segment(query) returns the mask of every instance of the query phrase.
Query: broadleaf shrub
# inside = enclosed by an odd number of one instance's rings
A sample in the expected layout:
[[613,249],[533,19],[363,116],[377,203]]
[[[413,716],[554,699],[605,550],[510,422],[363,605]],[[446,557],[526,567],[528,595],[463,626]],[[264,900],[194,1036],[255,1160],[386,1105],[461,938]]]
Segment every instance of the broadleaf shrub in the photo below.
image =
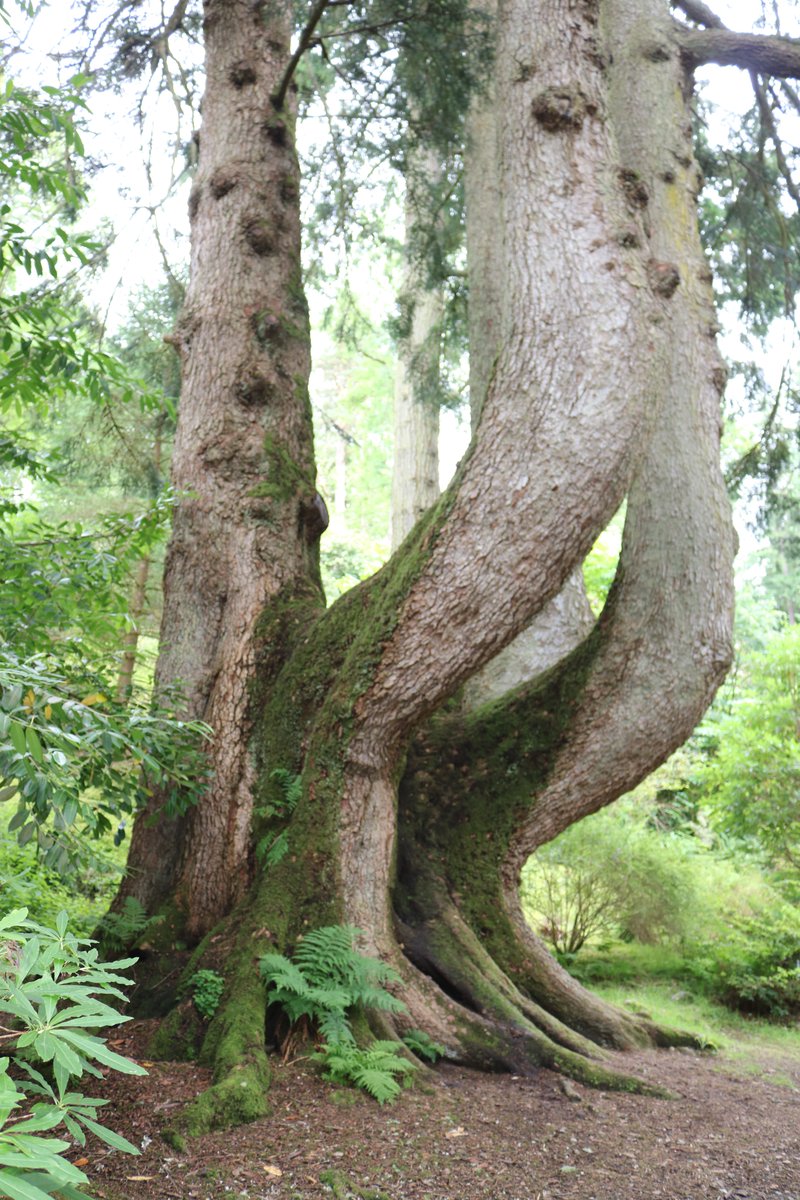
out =
[[147,1074],[141,1066],[111,1050],[97,1031],[128,1021],[110,1002],[125,1002],[122,988],[130,982],[123,973],[136,959],[102,963],[92,942],[69,934],[67,913],[58,914],[54,930],[30,920],[24,907],[0,918],[0,1013],[11,1036],[3,1040],[8,1055],[0,1060],[0,1196],[16,1200],[41,1200],[55,1192],[74,1197],[84,1194],[77,1190],[88,1181],[83,1172],[66,1158],[71,1143],[58,1137],[42,1136],[62,1126],[71,1139],[83,1145],[88,1130],[114,1149],[138,1155],[139,1149],[95,1119],[105,1101],[86,1096],[74,1089],[74,1080],[88,1074],[99,1076],[103,1067],[129,1074]]

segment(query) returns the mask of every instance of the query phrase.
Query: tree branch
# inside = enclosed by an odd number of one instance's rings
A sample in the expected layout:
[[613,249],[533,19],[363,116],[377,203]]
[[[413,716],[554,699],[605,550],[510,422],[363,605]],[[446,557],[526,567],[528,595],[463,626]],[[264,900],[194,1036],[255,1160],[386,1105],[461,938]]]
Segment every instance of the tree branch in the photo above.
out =
[[673,0],[674,7],[680,9],[685,15],[689,19],[704,27],[711,28],[725,28],[721,19],[706,5],[699,0]]
[[[692,70],[702,65],[711,64],[734,66],[761,74],[787,78],[800,78],[800,40],[783,37],[735,32],[722,27],[698,29],[689,29],[678,24],[677,35],[684,59]],[[686,0],[687,4],[692,7],[691,0]]]
[[277,90],[272,97],[274,107],[278,110],[283,108],[289,87],[300,60],[311,44],[315,30],[327,9],[334,6],[336,0],[317,0],[312,9],[307,22],[300,36],[296,50],[290,59]]
[[767,91],[755,72],[750,71],[751,81],[756,99],[762,126],[772,141],[779,170],[783,178],[788,192],[800,212],[800,190],[792,175],[783,147],[783,143],[778,131]]

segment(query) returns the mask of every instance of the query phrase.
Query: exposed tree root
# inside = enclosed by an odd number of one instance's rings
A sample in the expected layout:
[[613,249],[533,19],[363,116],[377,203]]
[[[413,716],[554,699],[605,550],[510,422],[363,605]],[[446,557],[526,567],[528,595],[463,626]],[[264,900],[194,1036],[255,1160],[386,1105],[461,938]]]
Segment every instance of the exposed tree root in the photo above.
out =
[[686,1031],[672,1030],[658,1025],[647,1017],[628,1013],[602,1000],[575,980],[557,961],[540,938],[535,935],[528,925],[517,902],[511,920],[505,925],[503,938],[497,942],[496,959],[508,971],[523,994],[534,996],[547,1011],[594,1043],[612,1049],[625,1051],[650,1046],[662,1047],[683,1046],[701,1049],[703,1044],[696,1036]]
[[[205,1033],[199,1053],[199,1061],[213,1069],[212,1085],[198,1096],[177,1118],[173,1127],[176,1132],[196,1136],[213,1130],[250,1122],[269,1114],[268,1092],[272,1074],[265,1041],[266,993],[258,972],[257,955],[267,948],[261,931],[246,923],[239,930],[226,962],[226,986],[220,1005]],[[181,1015],[182,1006],[177,1006],[166,1020],[153,1046],[154,1053],[162,1057],[179,1057],[187,1042],[180,1035],[186,1024]],[[228,932],[236,926],[232,917],[228,923]],[[192,967],[199,965],[199,959],[193,959]]]
[[[417,968],[436,984],[437,1008],[447,1010],[450,1037],[445,1041],[454,1060],[480,1069],[507,1070],[524,1075],[545,1066],[590,1086],[637,1092],[666,1097],[668,1093],[634,1076],[608,1068],[599,1061],[604,1055],[599,1046],[547,1012],[542,1006],[525,996],[493,961],[452,904],[434,918],[416,926],[400,925],[405,951]],[[415,1021],[425,1029],[425,1013],[416,1012]],[[647,1038],[641,1035],[637,1044],[646,1045]]]

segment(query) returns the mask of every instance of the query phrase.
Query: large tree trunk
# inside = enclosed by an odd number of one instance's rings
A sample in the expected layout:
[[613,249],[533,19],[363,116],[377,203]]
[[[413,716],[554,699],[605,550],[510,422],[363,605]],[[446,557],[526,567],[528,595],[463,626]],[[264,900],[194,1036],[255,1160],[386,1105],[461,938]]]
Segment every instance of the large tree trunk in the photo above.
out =
[[[506,303],[508,295],[506,272],[510,264],[505,251],[505,217],[502,181],[502,110],[498,107],[497,88],[489,84],[475,100],[469,115],[465,153],[466,234],[469,283],[469,383],[472,432],[476,431],[497,358],[513,327],[513,318]],[[519,684],[535,679],[562,659],[589,634],[594,622],[583,582],[582,568],[576,570],[559,593],[536,616],[533,622],[465,684],[464,702],[469,709],[501,696]],[[497,20],[497,0],[475,0],[476,6]]]
[[[503,205],[501,339],[486,379],[476,437],[453,483],[382,571],[322,614],[315,589],[313,475],[306,397],[307,335],[297,276],[296,184],[290,127],[268,100],[288,56],[288,4],[270,4],[255,23],[251,4],[207,0],[208,87],[195,198],[193,274],[181,336],[187,374],[176,455],[178,479],[194,493],[183,507],[170,554],[161,679],[183,677],[194,711],[216,722],[215,778],[204,801],[176,829],[176,848],[154,881],[138,879],[150,908],[173,895],[184,907],[190,936],[206,932],[245,887],[250,807],[255,845],[270,846],[284,834],[288,853],[267,869],[256,856],[255,878],[235,913],[198,951],[223,964],[227,991],[202,1047],[215,1081],[186,1117],[193,1130],[257,1115],[266,1105],[265,1004],[254,961],[268,947],[290,948],[306,929],[340,920],[362,928],[364,948],[399,966],[408,1024],[428,1030],[461,1061],[525,1071],[542,1062],[607,1086],[632,1084],[589,1059],[596,1041],[627,1045],[660,1032],[595,1003],[536,955],[515,919],[514,883],[521,857],[572,820],[614,799],[688,733],[725,669],[729,647],[730,530],[716,467],[719,375],[690,189],[693,166],[685,141],[667,147],[669,165],[636,157],[663,143],[661,123],[629,145],[621,119],[629,60],[644,65],[637,102],[646,119],[685,122],[663,0],[648,0],[651,50],[640,48],[624,0],[599,5],[562,0],[504,0],[498,13],[497,170]],[[436,715],[444,704],[557,597],[627,493],[630,501],[623,559],[613,597],[596,631],[547,677],[471,714]],[[301,800],[286,815],[275,770],[300,778]],[[138,822],[133,867],[157,862],[147,825]]]
[[[466,727],[436,730],[434,760],[420,747],[425,796],[436,795],[442,822],[440,887],[456,902],[468,924],[520,986],[554,1015],[598,1041],[624,1046],[643,1032],[588,997],[559,967],[524,922],[519,899],[519,871],[527,856],[566,827],[634,786],[690,734],[730,665],[733,537],[728,504],[718,463],[719,401],[725,375],[716,346],[708,270],[699,241],[695,207],[698,172],[691,153],[687,81],[682,75],[668,14],[654,0],[645,20],[640,5],[610,0],[605,9],[606,46],[613,58],[608,109],[618,131],[623,177],[633,206],[645,212],[651,286],[664,299],[658,348],[645,350],[653,367],[654,430],[642,449],[628,501],[628,515],[617,582],[598,631],[545,685],[509,699],[505,714],[495,709],[482,725],[479,712]],[[420,834],[413,832],[424,804],[418,795],[410,804],[409,859],[418,861]],[[420,913],[423,923],[416,936],[417,952],[446,970],[424,946],[433,935],[429,914]],[[543,776],[537,788],[524,771],[522,784],[508,782],[527,754]],[[460,994],[469,994],[465,979],[476,977],[450,949],[450,962],[456,959]],[[481,796],[464,795],[465,781],[477,778]],[[641,118],[635,125],[628,120],[635,97]]]
[[[203,802],[187,816],[164,823],[164,797],[158,793],[134,829],[127,889],[151,911],[176,897],[190,936],[207,930],[247,888],[254,773],[248,747],[252,731],[251,700],[258,665],[262,678],[274,672],[291,644],[292,625],[269,639],[258,625],[268,603],[273,613],[299,595],[321,605],[316,557],[321,523],[315,479],[308,386],[309,330],[301,277],[298,172],[290,113],[275,111],[271,100],[287,64],[292,27],[291,5],[211,0],[205,3],[206,84],[199,165],[190,200],[192,228],[191,280],[174,342],[181,356],[183,380],[172,467],[172,484],[184,497],[176,511],[165,571],[165,600],[156,685],[181,689],[188,715],[206,720],[214,729],[209,785]],[[273,614],[273,635],[281,623]]]

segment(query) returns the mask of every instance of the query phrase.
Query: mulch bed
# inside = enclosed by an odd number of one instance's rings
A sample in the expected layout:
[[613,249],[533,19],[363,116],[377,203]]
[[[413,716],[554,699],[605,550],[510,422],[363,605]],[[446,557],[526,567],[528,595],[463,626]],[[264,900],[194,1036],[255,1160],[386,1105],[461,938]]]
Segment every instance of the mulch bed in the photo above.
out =
[[[547,1070],[527,1078],[485,1075],[442,1064],[390,1106],[381,1107],[359,1093],[326,1085],[304,1061],[275,1066],[271,1116],[250,1125],[189,1141],[180,1154],[160,1137],[181,1106],[207,1084],[207,1073],[192,1064],[152,1063],[147,1077],[107,1076],[102,1091],[110,1101],[104,1121],[144,1150],[139,1158],[113,1153],[94,1141],[81,1156],[98,1195],[105,1200],[273,1200],[322,1200],[325,1196],[363,1200],[786,1200],[800,1200],[800,1061],[776,1055],[762,1056],[759,1076],[716,1057],[694,1052],[656,1051],[614,1056],[619,1067],[666,1086],[679,1098],[669,1101],[597,1091],[563,1081]],[[141,1061],[153,1025],[133,1021],[114,1048]]]

